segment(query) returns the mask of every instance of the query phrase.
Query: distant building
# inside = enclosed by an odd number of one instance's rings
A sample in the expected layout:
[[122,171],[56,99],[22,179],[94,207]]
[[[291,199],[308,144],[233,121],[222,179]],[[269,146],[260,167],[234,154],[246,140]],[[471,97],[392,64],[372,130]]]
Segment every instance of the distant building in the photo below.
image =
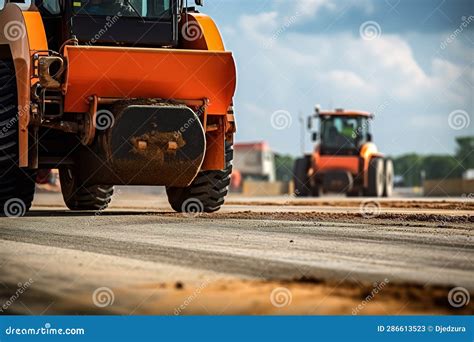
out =
[[271,151],[267,142],[256,142],[254,143],[236,143],[234,146],[234,169],[239,172],[243,180],[247,179],[262,180],[272,182],[276,181],[275,170],[275,160],[274,153]]
[[470,169],[466,170],[463,174],[463,179],[466,180],[474,180],[474,169]]

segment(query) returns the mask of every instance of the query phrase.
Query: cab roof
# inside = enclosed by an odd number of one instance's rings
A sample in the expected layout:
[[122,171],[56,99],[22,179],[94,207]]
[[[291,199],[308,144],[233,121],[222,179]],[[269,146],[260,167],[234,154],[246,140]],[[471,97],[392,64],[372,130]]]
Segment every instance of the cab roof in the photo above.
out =
[[316,109],[316,115],[321,116],[358,116],[372,118],[374,117],[374,114],[369,112],[349,109],[349,110],[340,109],[328,110],[320,110]]

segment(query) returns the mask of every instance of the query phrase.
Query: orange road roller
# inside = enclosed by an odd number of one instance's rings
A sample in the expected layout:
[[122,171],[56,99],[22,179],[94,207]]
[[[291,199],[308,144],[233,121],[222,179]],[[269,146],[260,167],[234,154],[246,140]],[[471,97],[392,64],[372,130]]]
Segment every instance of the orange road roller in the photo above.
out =
[[111,200],[115,185],[150,185],[165,186],[171,208],[179,212],[214,212],[220,208],[228,191],[232,169],[233,139],[236,128],[234,119],[233,100],[236,84],[236,70],[232,53],[225,50],[221,35],[213,20],[182,0],[8,0],[0,3],[0,215],[21,216],[29,210],[34,196],[37,169],[58,169],[64,202],[72,210],[101,210],[106,208]]
[[294,183],[296,196],[319,196],[324,193],[331,192],[348,194],[346,196],[357,196],[386,197],[391,196],[393,189],[393,174],[394,170],[392,161],[381,154],[372,140],[372,135],[370,131],[370,121],[374,118],[373,114],[361,111],[337,109],[332,111],[321,111],[317,106],[315,113],[308,119],[308,129],[312,130],[314,118],[319,119],[319,133],[312,131],[312,138],[316,144],[313,153],[296,160],[294,167]]

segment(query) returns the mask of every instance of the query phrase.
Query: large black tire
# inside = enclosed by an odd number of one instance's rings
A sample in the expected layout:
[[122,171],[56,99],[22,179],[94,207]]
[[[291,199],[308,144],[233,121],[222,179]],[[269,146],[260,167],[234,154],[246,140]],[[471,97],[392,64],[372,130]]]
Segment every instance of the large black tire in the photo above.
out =
[[202,212],[211,213],[219,210],[224,203],[229,187],[231,179],[233,154],[233,144],[230,142],[225,142],[225,169],[217,171],[200,171],[190,186],[184,188],[172,187],[166,187],[168,200],[172,208],[177,212],[182,212],[197,213]]
[[312,195],[316,192],[311,189],[310,179],[308,175],[308,171],[310,167],[311,161],[311,156],[304,156],[303,158],[299,158],[295,160],[293,173],[294,189],[294,193],[296,197],[306,197]]
[[35,189],[35,172],[31,170],[19,168],[18,165],[19,150],[18,143],[18,109],[16,79],[14,65],[11,60],[0,60],[0,216],[23,216],[29,209],[33,200]]
[[384,187],[383,196],[386,197],[391,197],[393,192],[394,173],[394,169],[392,160],[388,159],[385,160],[384,171],[385,176],[384,183]]
[[314,197],[319,197],[323,196],[324,192],[323,187],[315,181],[313,185],[312,183],[311,194],[311,196]]
[[349,197],[360,197],[364,194],[363,193],[359,187],[355,187],[357,188],[352,189],[346,193],[346,196]]
[[70,210],[95,210],[93,211],[105,210],[108,206],[113,195],[114,190],[113,186],[98,185],[84,186],[79,183],[77,176],[72,168],[60,168],[59,171],[60,181],[63,198],[66,205]]
[[375,157],[371,159],[369,164],[368,177],[368,187],[366,190],[366,195],[372,197],[381,197],[383,194],[385,182],[384,165],[384,159]]

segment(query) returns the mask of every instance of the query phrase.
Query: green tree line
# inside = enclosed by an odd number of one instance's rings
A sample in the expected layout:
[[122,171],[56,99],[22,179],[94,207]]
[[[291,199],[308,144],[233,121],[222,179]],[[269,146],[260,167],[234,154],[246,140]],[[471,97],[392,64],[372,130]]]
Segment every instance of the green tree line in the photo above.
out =
[[455,155],[421,155],[413,153],[400,156],[393,158],[395,170],[395,175],[403,177],[404,185],[409,186],[420,186],[422,183],[422,173],[426,179],[460,178],[465,170],[474,168],[474,136],[468,137],[460,137],[456,138],[457,147]]
[[[456,138],[457,147],[454,155],[422,155],[414,153],[407,154],[392,158],[394,162],[395,174],[403,177],[404,186],[422,186],[422,173],[426,179],[460,178],[465,170],[470,169],[474,169],[474,136],[467,137],[460,137]],[[281,155],[275,154],[276,179],[280,181],[290,181],[292,178],[294,159],[291,155]]]

